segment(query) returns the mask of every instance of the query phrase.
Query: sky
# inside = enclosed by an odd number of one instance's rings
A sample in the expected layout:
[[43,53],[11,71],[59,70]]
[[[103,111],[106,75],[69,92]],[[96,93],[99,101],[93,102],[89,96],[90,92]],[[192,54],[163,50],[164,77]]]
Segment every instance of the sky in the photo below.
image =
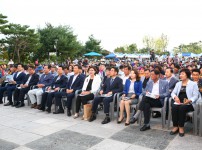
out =
[[150,36],[155,38],[159,37],[163,33],[168,36],[169,42],[167,50],[171,51],[175,47],[181,44],[187,44],[191,42],[195,42],[202,41],[202,0],[0,0],[0,13],[7,16],[9,22],[16,23],[29,26],[36,29],[39,27],[43,28],[47,22],[56,26],[59,25],[70,25],[73,29],[74,33],[78,36],[79,41],[85,43],[90,35],[93,34],[95,38],[101,40],[101,46],[105,49],[112,51],[117,47],[129,44],[136,43],[139,49],[140,48],[144,47],[142,40],[144,36]]

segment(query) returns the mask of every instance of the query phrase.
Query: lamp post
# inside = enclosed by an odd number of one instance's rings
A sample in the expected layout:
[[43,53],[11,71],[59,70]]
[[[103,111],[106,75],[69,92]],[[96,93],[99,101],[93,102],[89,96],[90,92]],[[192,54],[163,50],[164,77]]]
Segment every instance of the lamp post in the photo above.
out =
[[58,39],[55,39],[55,45],[54,46],[56,50],[56,65],[58,62],[57,59],[58,61],[57,54],[57,45]]

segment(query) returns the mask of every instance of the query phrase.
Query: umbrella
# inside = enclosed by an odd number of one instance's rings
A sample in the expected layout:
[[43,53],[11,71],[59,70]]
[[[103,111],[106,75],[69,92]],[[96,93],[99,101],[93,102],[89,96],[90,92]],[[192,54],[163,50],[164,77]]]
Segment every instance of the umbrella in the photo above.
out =
[[103,55],[95,52],[92,52],[84,54],[84,56],[101,56]]
[[105,56],[105,58],[115,58],[117,56],[113,53],[108,54],[110,55]]

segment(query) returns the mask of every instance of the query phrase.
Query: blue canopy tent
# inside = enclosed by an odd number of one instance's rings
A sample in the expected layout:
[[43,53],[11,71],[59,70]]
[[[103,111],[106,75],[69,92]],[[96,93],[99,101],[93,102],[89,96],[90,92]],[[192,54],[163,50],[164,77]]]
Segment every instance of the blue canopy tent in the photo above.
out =
[[101,56],[103,55],[95,52],[92,52],[84,54],[84,56]]
[[110,55],[105,56],[105,58],[115,58],[117,56],[113,53],[108,54]]
[[188,52],[184,52],[183,51],[182,56],[186,57],[190,57],[191,55],[192,54]]

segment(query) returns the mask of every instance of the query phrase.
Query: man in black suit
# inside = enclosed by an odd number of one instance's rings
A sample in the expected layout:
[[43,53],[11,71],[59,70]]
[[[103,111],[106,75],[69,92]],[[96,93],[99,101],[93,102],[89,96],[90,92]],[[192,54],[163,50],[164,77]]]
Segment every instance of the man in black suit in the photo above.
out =
[[55,98],[56,106],[59,106],[59,109],[55,112],[53,113],[55,114],[64,113],[64,109],[63,111],[61,100],[62,96],[66,96],[67,98],[67,112],[68,116],[71,116],[71,111],[72,99],[73,99],[75,95],[75,91],[81,89],[82,89],[82,88],[84,81],[85,77],[84,76],[80,74],[80,69],[82,69],[82,67],[78,65],[75,65],[74,68],[74,75],[72,75],[67,83],[66,88],[66,92],[56,92],[55,94]]
[[41,105],[38,109],[43,111],[45,110],[45,106],[47,106],[46,112],[47,111],[49,113],[51,112],[51,108],[53,99],[55,97],[55,93],[59,91],[61,87],[62,88],[65,88],[66,85],[68,80],[66,76],[64,75],[63,74],[63,67],[61,66],[59,66],[57,70],[57,74],[59,74],[54,78],[53,82],[50,87],[48,87],[46,91],[42,94],[42,98]]
[[18,84],[22,84],[24,79],[26,75],[23,71],[23,66],[22,64],[18,64],[17,71],[17,72],[13,74],[13,79],[10,80],[12,81],[9,81],[7,86],[3,88],[5,89],[1,90],[0,88],[0,100],[1,100],[3,96],[3,92],[6,91],[7,91],[8,96],[8,100],[9,102],[5,104],[4,105],[4,106],[8,106],[13,105],[12,98],[12,94],[15,89],[16,89],[16,85]]
[[28,69],[29,74],[27,74],[22,84],[21,83],[19,87],[15,89],[14,94],[14,102],[13,106],[16,106],[14,107],[19,108],[25,106],[24,103],[24,97],[26,93],[30,90],[30,87],[37,84],[39,80],[39,75],[35,73],[35,67],[33,66],[29,66]]
[[[101,103],[103,100],[104,108],[104,112],[106,115],[105,119],[102,122],[102,124],[105,124],[110,122],[109,111],[110,104],[113,100],[113,95],[116,93],[123,92],[123,86],[122,79],[117,76],[118,74],[118,68],[114,67],[111,67],[110,74],[111,78],[108,78],[102,87],[100,94],[101,96],[97,97],[94,98],[92,110],[92,114],[89,121],[91,122],[95,120],[96,118],[96,113],[99,103]],[[102,97],[102,93],[107,95],[107,97]]]

